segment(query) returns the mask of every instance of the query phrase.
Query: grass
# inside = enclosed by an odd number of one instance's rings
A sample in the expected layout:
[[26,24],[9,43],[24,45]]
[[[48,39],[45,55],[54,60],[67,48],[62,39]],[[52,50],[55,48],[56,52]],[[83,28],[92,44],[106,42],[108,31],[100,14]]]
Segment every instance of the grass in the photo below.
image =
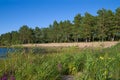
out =
[[[95,49],[80,49],[77,47],[59,48],[53,48],[51,49],[47,48],[46,50],[42,49],[44,51],[42,51],[43,53],[46,52],[47,54],[39,54],[39,48],[37,48],[37,52],[35,48],[29,50],[32,50],[27,53],[25,51],[15,52],[11,54],[8,54],[8,57],[5,59],[1,59],[0,62],[0,76],[1,78],[5,76],[6,77],[12,80],[53,80],[61,80],[62,76],[65,75],[73,75],[75,79],[76,80],[119,80],[120,78],[120,44],[117,44],[117,45],[110,48],[102,49],[97,48]],[[13,77],[13,79],[10,78]]]

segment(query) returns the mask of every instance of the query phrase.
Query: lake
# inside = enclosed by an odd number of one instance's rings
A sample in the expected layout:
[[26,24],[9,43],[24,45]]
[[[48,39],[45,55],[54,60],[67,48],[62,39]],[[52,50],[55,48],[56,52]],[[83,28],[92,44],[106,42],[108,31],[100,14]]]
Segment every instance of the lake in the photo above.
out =
[[26,47],[22,48],[0,48],[0,59],[2,57],[6,57],[6,54],[9,53],[15,52],[18,53],[22,53],[20,52],[24,53],[28,53],[41,54],[54,53],[60,52],[59,51],[59,49],[55,48],[43,48],[39,47],[29,48]]
[[13,51],[13,49],[11,48],[0,48],[0,56],[4,56],[8,53]]

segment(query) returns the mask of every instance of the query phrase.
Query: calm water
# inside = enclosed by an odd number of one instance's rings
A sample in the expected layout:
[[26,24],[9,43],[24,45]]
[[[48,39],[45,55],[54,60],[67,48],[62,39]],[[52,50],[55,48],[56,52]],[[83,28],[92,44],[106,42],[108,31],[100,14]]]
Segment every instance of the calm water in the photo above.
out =
[[4,56],[8,53],[13,51],[13,49],[11,48],[0,48],[0,56]]
[[59,51],[55,49],[41,48],[29,48],[25,47],[23,48],[0,48],[0,59],[2,57],[6,57],[6,55],[7,53],[18,52],[31,53],[31,52],[35,54],[40,54],[51,53],[55,53]]

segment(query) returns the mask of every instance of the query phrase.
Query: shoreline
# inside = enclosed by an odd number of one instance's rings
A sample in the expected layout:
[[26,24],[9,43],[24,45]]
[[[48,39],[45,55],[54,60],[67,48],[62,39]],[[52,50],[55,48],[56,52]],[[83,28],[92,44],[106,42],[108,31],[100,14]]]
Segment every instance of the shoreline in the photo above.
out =
[[89,47],[94,48],[98,47],[105,48],[110,47],[115,45],[119,43],[119,41],[112,41],[114,42],[110,41],[106,41],[108,42],[80,42],[76,43],[78,42],[72,43],[48,43],[34,44],[24,44],[16,45],[12,45],[12,47],[71,47],[75,46],[81,48],[91,48]]
[[44,47],[42,48],[47,47],[76,47],[74,46],[81,48],[98,48],[96,47],[100,48],[98,47],[103,48],[105,48],[113,46],[119,43],[120,43],[120,41],[106,41],[104,42],[80,42],[66,43],[37,43],[31,44],[33,43],[29,44],[21,44],[9,46],[0,46],[0,48],[4,48],[17,47]]

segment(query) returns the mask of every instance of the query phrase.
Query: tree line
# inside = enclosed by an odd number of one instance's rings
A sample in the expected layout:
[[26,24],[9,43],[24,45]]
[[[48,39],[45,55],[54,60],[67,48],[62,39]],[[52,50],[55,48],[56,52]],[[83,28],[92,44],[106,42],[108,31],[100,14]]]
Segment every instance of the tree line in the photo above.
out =
[[66,42],[84,42],[101,41],[109,41],[120,40],[120,8],[117,8],[114,13],[112,10],[108,10],[103,8],[97,11],[97,15],[95,16],[94,16],[87,12],[83,15],[85,16],[81,16],[81,14],[77,14],[72,22],[69,20],[62,21],[58,22],[56,20],[50,25],[46,28],[42,28],[36,27],[34,29],[29,27],[30,26],[24,25],[17,31],[13,31],[3,34],[0,35],[0,45],[10,45],[19,44],[36,43],[46,43],[59,42],[57,43]]

